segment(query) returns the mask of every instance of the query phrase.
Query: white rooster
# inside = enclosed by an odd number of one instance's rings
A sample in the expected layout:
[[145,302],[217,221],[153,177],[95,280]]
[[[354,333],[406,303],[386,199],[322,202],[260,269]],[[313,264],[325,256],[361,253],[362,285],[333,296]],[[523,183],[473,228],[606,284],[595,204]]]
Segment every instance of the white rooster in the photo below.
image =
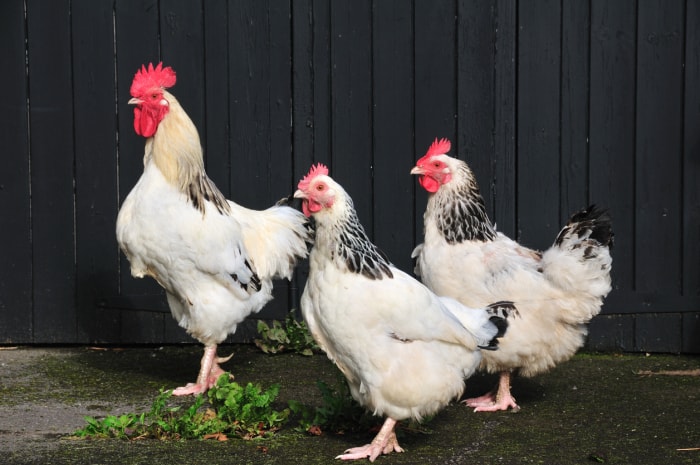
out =
[[173,390],[174,395],[196,394],[207,391],[223,372],[219,364],[227,360],[216,357],[217,346],[249,315],[260,310],[272,297],[272,279],[279,277],[291,278],[295,261],[306,256],[310,233],[304,215],[290,207],[277,205],[263,211],[250,210],[227,200],[205,173],[202,150],[197,129],[173,95],[165,90],[176,83],[175,71],[161,65],[142,67],[135,75],[130,91],[133,98],[128,102],[134,105],[134,127],[137,133],[146,138],[143,174],[125,200],[119,212],[116,228],[118,243],[131,263],[131,272],[134,277],[152,276],[165,290],[172,315],[189,334],[204,344],[204,354],[196,382]]
[[377,415],[387,416],[382,428],[370,444],[348,450],[337,458],[351,460],[369,457],[371,462],[379,455],[402,451],[393,432],[397,421],[409,418],[418,420],[437,411],[463,392],[465,378],[471,375],[481,360],[481,349],[496,349],[497,341],[507,327],[506,317],[515,310],[511,302],[498,302],[485,309],[469,309],[452,299],[438,297],[416,280],[393,266],[379,249],[369,241],[357,217],[351,198],[328,174],[326,166],[316,165],[300,182],[294,197],[301,198],[304,214],[314,217],[316,228],[315,244],[310,254],[310,272],[301,301],[302,313],[315,340],[346,376],[353,398]]
[[482,369],[501,375],[498,386],[486,395],[464,401],[476,411],[519,410],[510,392],[510,378],[513,371],[527,377],[542,373],[571,357],[585,342],[588,321],[600,311],[603,299],[611,289],[611,256],[612,236],[610,218],[606,212],[592,206],[573,215],[550,248],[543,253],[526,248],[497,231],[489,219],[473,173],[463,161],[448,156],[450,141],[436,140],[410,173],[419,176],[419,182],[430,194],[424,218],[425,242],[417,247],[411,256],[417,257],[416,274],[436,294],[454,298],[466,305],[478,306],[490,301],[494,296],[514,301],[518,306],[518,317],[511,320],[507,335],[501,340],[498,351],[483,355]]

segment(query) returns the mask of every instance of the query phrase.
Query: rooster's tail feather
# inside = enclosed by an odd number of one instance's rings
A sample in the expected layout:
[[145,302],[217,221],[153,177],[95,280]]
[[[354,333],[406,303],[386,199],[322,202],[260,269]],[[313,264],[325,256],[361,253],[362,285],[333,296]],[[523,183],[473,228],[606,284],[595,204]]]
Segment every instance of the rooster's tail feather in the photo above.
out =
[[479,348],[483,350],[497,350],[498,346],[498,339],[504,336],[509,325],[508,319],[519,313],[513,302],[507,301],[500,301],[491,304],[486,308],[486,312],[490,315],[489,320],[497,329],[496,335],[485,345],[480,345]]
[[602,247],[612,248],[614,233],[613,235],[611,220],[608,211],[597,207],[596,205],[592,205],[573,214],[566,225],[560,232],[555,241],[556,246],[561,247],[568,242],[579,240],[589,240],[588,244],[591,248],[596,245]]
[[297,262],[308,255],[308,244],[312,242],[312,231],[305,216],[298,210],[284,205],[280,202],[269,208],[261,211],[248,209],[229,201],[234,216],[242,225],[245,247],[253,262],[256,271],[261,279],[285,278],[291,279],[294,268]]
[[566,312],[562,312],[561,317],[573,323],[585,323],[598,313],[602,305],[602,300],[611,290],[611,273],[612,259],[610,252],[613,242],[613,233],[610,217],[607,211],[592,205],[573,214],[556,239],[553,245],[543,254],[541,264],[542,270],[549,280],[560,288],[568,295],[573,296],[578,305],[572,305],[570,315],[566,316]]

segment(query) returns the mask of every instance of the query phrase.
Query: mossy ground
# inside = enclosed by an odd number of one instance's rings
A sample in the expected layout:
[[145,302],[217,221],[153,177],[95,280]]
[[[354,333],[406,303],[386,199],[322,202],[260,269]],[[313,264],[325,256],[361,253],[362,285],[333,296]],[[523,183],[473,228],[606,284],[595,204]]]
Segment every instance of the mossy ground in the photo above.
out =
[[[400,442],[407,452],[378,458],[377,463],[406,464],[577,464],[596,463],[619,464],[700,464],[700,451],[680,451],[676,449],[700,447],[700,376],[640,375],[639,371],[687,370],[700,368],[700,358],[693,356],[581,354],[545,375],[530,379],[515,378],[512,390],[523,410],[518,413],[476,413],[457,403],[450,405],[426,425],[427,432],[401,431]],[[0,463],[11,464],[310,464],[328,464],[346,448],[369,442],[374,433],[312,436],[295,431],[291,423],[271,439],[248,441],[171,441],[75,440],[68,435],[85,424],[81,417],[146,411],[162,387],[171,388],[194,379],[202,350],[196,346],[96,350],[85,348],[24,348],[0,351],[0,412],[0,450],[4,450]],[[336,383],[336,370],[323,354],[310,357],[292,354],[266,355],[251,345],[223,346],[221,353],[236,352],[225,367],[233,372],[238,383],[253,382],[264,386],[280,383],[280,408],[291,398],[316,406],[322,401],[315,382]],[[491,375],[478,375],[468,381],[465,396],[480,395],[496,381]]]

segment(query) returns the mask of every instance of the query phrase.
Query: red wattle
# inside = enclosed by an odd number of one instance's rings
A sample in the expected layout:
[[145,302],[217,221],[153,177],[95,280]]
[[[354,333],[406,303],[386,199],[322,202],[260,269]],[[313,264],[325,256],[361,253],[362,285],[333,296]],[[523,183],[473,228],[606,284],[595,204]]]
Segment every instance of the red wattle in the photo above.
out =
[[419,177],[419,183],[424,189],[430,193],[434,193],[437,192],[440,186],[439,182],[431,177],[423,175]]
[[157,130],[158,124],[163,117],[160,115],[155,115],[147,109],[143,109],[138,106],[134,108],[134,128],[137,134],[147,138],[153,136]]
[[150,115],[144,114],[141,119],[141,135],[148,138],[154,135],[156,131],[157,127],[156,123]]
[[311,199],[304,199],[302,203],[302,210],[304,214],[308,217],[312,214],[317,212],[324,208],[322,204]]
[[141,135],[140,126],[141,113],[142,113],[140,108],[138,107],[134,107],[134,128],[135,132],[139,135]]

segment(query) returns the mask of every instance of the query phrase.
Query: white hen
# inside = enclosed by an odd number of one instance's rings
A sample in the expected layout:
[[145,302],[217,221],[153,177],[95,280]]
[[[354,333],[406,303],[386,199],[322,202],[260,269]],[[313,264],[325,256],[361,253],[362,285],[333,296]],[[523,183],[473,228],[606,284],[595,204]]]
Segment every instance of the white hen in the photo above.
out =
[[279,277],[291,278],[295,261],[307,255],[307,243],[310,239],[305,217],[293,208],[277,205],[263,211],[250,210],[227,200],[205,173],[201,146],[196,128],[173,95],[164,89],[175,84],[175,72],[160,65],[142,68],[135,76],[131,89],[132,98],[129,103],[136,105],[134,126],[138,134],[146,137],[143,174],[122,205],[117,220],[117,240],[130,262],[132,275],[136,277],[151,276],[165,289],[172,315],[189,334],[204,344],[205,348],[197,381],[173,390],[175,395],[197,394],[208,390],[223,372],[219,364],[226,360],[215,357],[217,346],[249,315],[260,310],[272,297],[272,279]]
[[496,349],[496,337],[502,336],[507,324],[505,319],[514,309],[511,302],[499,302],[486,309],[469,309],[452,299],[438,297],[416,280],[393,266],[378,248],[369,241],[358,219],[351,199],[341,186],[328,176],[328,169],[318,164],[300,183],[294,197],[301,198],[304,214],[314,217],[316,226],[315,244],[310,254],[310,272],[301,302],[302,313],[314,338],[347,378],[352,396],[375,414],[388,417],[372,444],[350,449],[337,458],[351,460],[369,457],[372,462],[378,455],[401,451],[393,429],[397,421],[410,418],[418,420],[437,411],[463,392],[465,378],[472,374],[481,360],[481,348]]
[[587,331],[586,323],[600,311],[603,299],[611,289],[611,256],[612,234],[610,220],[606,212],[592,206],[573,215],[549,249],[542,253],[524,247],[497,231],[488,218],[476,180],[466,163],[444,154],[450,150],[449,140],[436,140],[410,173],[418,175],[420,183],[430,194],[425,216],[425,241],[415,249],[413,256],[417,258],[416,273],[427,286],[437,294],[452,297],[466,305],[479,306],[491,301],[496,296],[516,302],[518,306],[518,317],[512,319],[507,335],[502,339],[497,352],[485,354],[482,367],[490,372],[501,373],[498,387],[484,396],[465,401],[477,411],[519,409],[510,392],[510,373],[517,370],[522,376],[535,376],[570,358],[583,344]]

